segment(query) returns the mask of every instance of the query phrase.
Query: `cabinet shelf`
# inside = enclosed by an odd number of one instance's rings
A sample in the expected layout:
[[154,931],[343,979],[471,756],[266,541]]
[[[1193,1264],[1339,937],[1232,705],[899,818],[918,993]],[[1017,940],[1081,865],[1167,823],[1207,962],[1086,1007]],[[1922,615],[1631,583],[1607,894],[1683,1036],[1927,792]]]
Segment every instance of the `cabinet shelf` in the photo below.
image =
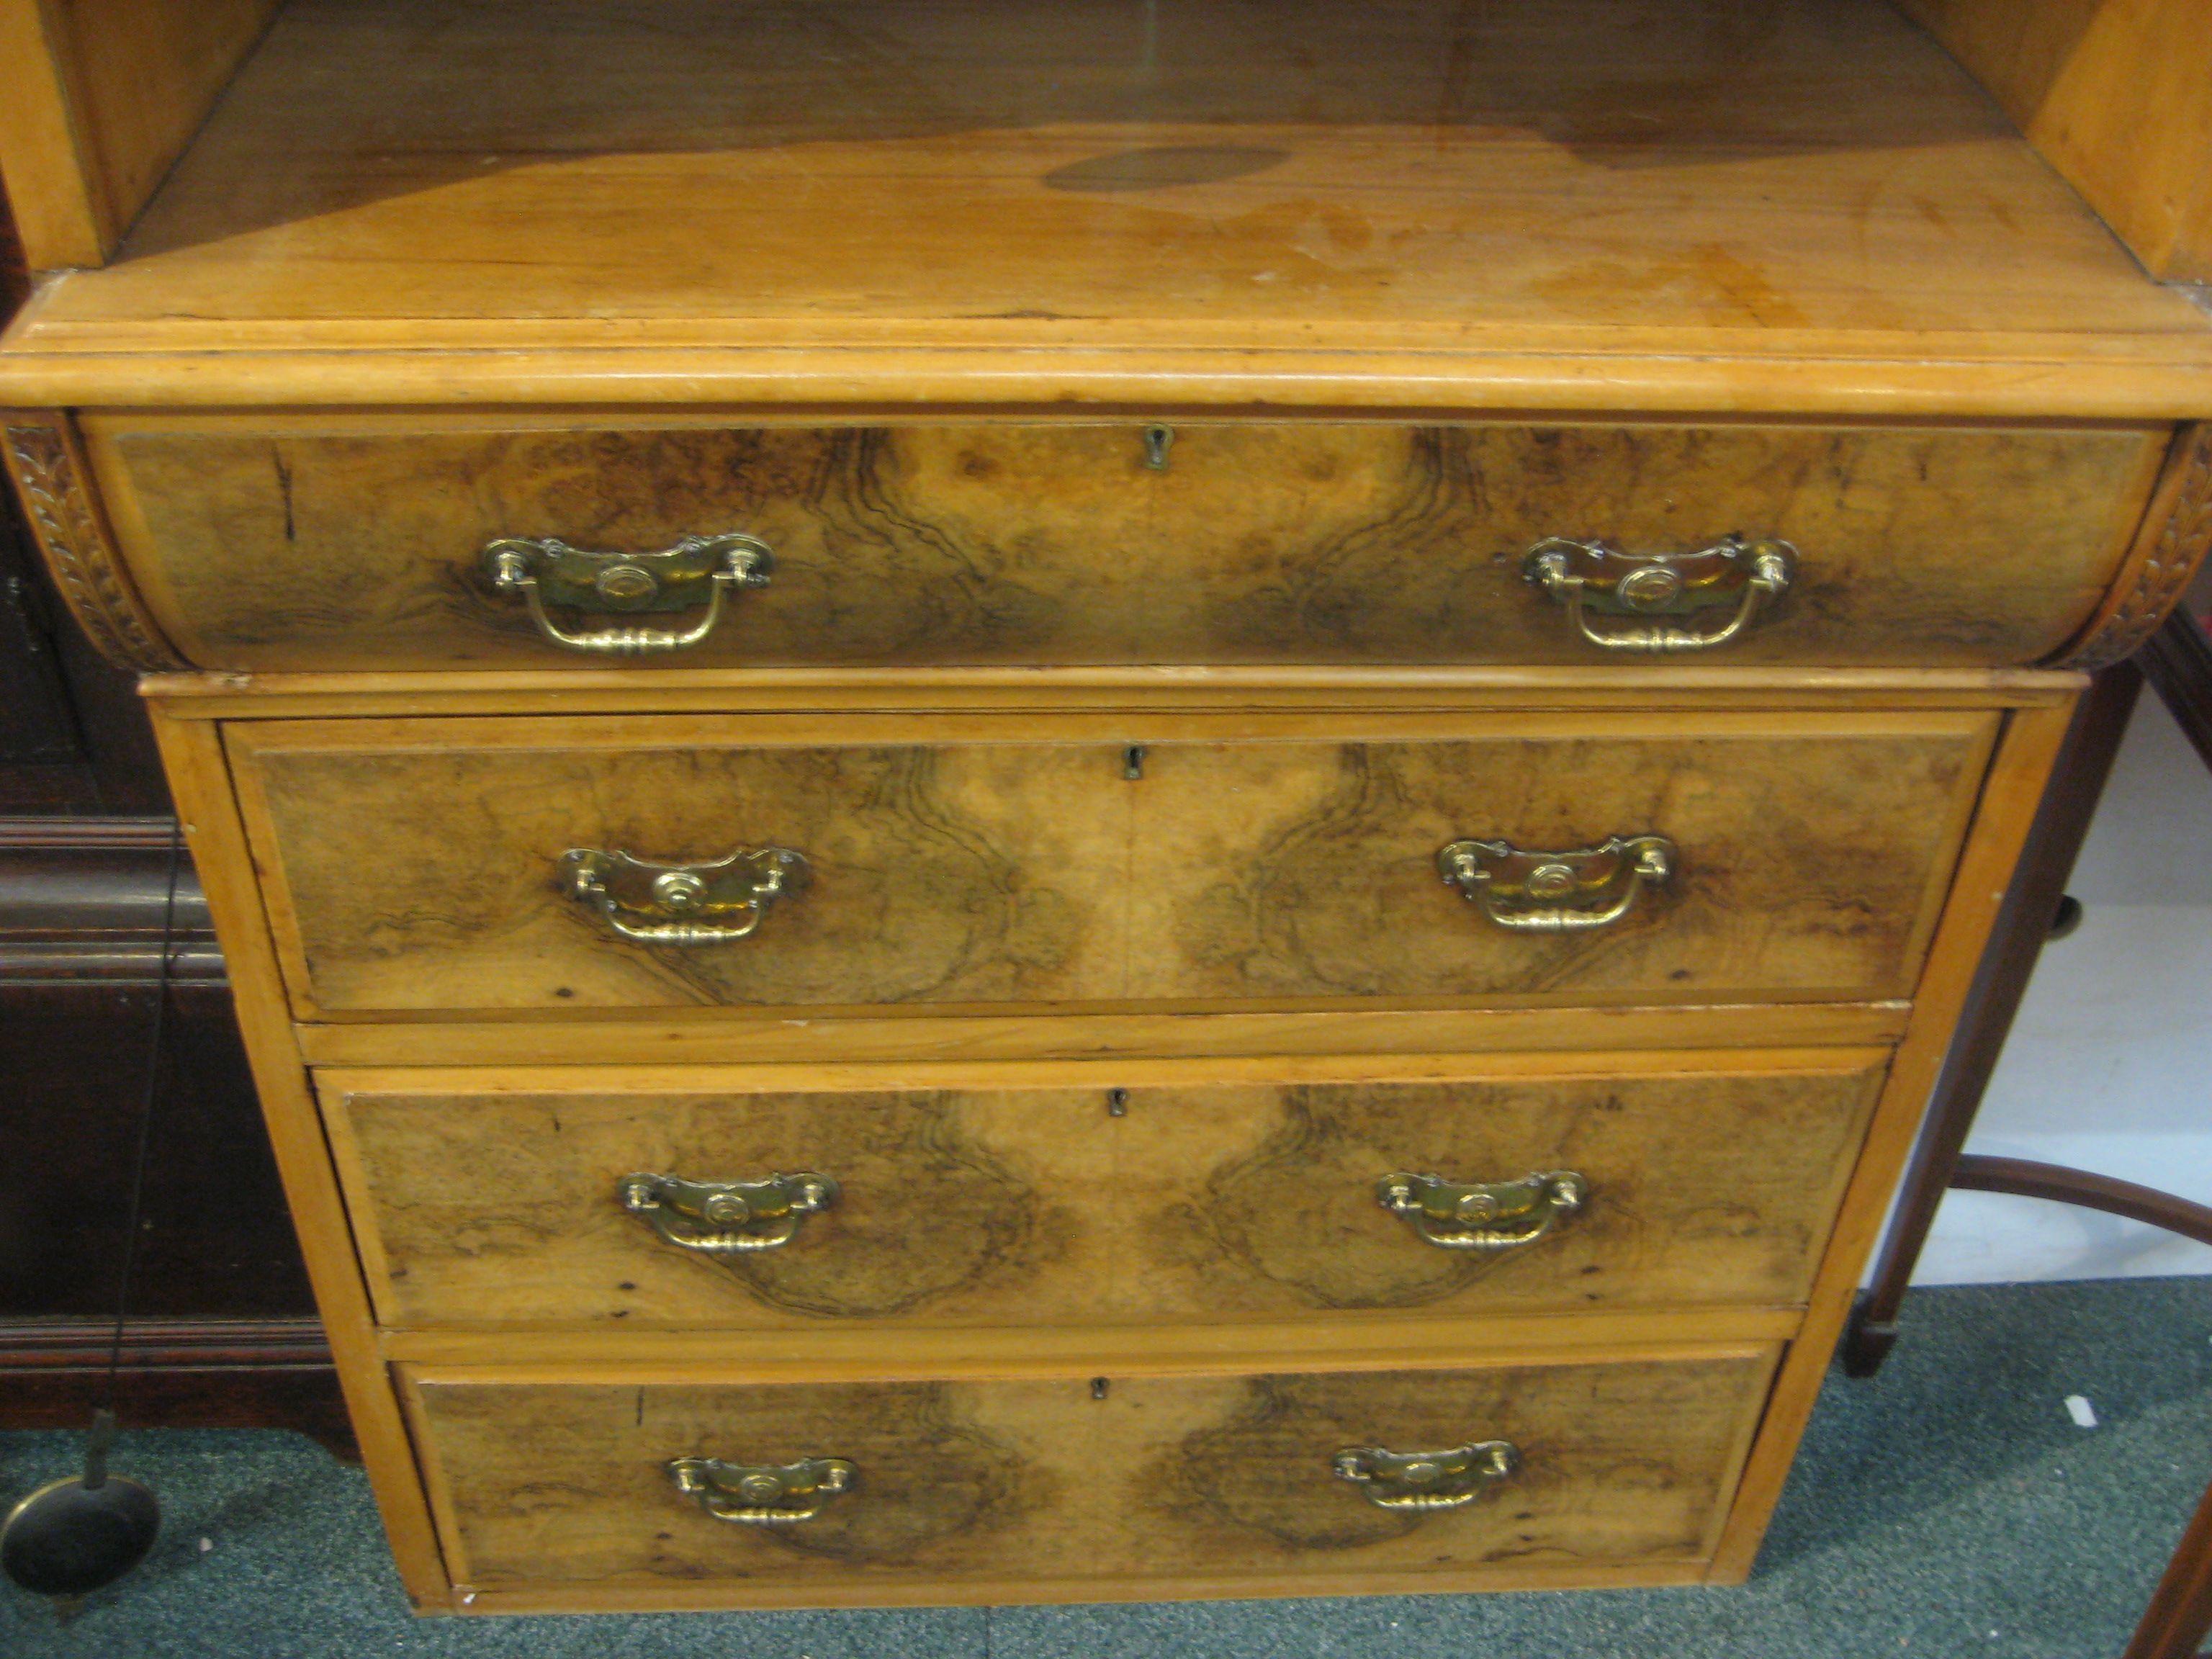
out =
[[1468,9],[1430,0],[1126,0],[1049,7],[1017,0],[852,0],[734,7],[720,1],[297,0],[283,10],[107,266],[53,278],[0,351],[0,402],[80,404],[731,401],[1688,409],[1875,415],[2184,416],[2212,405],[2212,319],[2143,270],[1962,69],[1884,0],[1523,0]]

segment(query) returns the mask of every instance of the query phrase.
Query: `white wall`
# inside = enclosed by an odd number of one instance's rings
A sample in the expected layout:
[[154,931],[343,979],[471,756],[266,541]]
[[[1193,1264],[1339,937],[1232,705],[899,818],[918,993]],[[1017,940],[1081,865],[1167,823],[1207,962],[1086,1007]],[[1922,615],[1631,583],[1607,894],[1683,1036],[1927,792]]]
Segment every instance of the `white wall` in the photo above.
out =
[[[2069,889],[2086,908],[2080,931],[2046,947],[1981,1109],[1967,1150],[2082,1167],[2212,1204],[2212,773],[2208,773],[2154,691],[2145,689]],[[2063,1205],[1994,1194],[1948,1194],[1915,1278],[1926,1284],[2212,1273],[2212,1249],[2140,1224]]]

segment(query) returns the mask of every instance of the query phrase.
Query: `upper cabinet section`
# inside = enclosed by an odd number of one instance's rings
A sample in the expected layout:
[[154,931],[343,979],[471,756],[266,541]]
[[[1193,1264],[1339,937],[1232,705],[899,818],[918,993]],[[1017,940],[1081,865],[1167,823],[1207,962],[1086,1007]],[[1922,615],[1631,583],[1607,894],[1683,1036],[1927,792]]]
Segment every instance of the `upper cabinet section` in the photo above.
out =
[[[2145,272],[1964,69],[1887,0],[295,0],[283,10],[108,264],[52,283],[0,352],[0,403],[62,404],[757,401],[1698,410],[2178,417],[2212,411],[2212,319]],[[217,63],[183,0],[0,0],[16,28],[125,9],[168,78]],[[119,223],[155,155],[156,136],[103,111],[87,189]],[[131,34],[65,28],[88,88]],[[2136,49],[2187,62],[2204,44],[2172,5],[2174,41]],[[243,37],[249,0],[228,0],[224,39]],[[164,105],[171,134],[190,125],[181,94]]]
[[0,0],[0,62],[5,62],[8,95],[0,100],[0,173],[29,264],[34,269],[100,265],[179,157],[242,58],[265,28],[281,0]]
[[2212,32],[2199,0],[2085,0],[2035,5],[2025,0],[1900,0],[1983,82],[2035,146],[2084,194],[2156,276],[2176,282],[2212,283]]

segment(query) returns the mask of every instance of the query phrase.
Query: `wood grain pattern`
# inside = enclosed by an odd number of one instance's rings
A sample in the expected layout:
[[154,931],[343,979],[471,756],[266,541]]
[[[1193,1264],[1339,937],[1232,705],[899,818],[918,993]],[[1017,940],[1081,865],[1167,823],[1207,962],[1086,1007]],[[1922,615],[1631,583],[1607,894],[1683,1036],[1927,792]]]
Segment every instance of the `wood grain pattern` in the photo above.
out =
[[[1802,1300],[1880,1076],[1862,1063],[1767,1074],[1759,1054],[1656,1075],[1519,1076],[1511,1060],[1449,1081],[1372,1079],[1271,1085],[1178,1084],[1051,1090],[989,1086],[836,1091],[767,1089],[742,1072],[612,1090],[544,1074],[490,1095],[456,1073],[428,1088],[324,1080],[324,1109],[383,1322],[409,1326],[529,1322],[693,1329],[860,1320],[932,1323],[1174,1320],[1361,1310],[1512,1312]],[[842,1195],[781,1249],[714,1261],[666,1245],[615,1203],[615,1182],[634,1170],[728,1181],[800,1168],[833,1175]],[[1589,1177],[1591,1201],[1551,1239],[1495,1256],[1437,1250],[1375,1202],[1376,1180],[1395,1169],[1490,1181],[1564,1167]]]
[[[666,1579],[779,1580],[787,1584],[908,1580],[956,1587],[978,1577],[1197,1578],[1339,1563],[1435,1575],[1438,1588],[1480,1585],[1486,1568],[1534,1553],[1589,1566],[1702,1555],[1771,1368],[1771,1350],[1726,1359],[1461,1370],[1111,1380],[1103,1400],[1086,1381],[720,1387],[647,1383],[633,1387],[443,1382],[434,1370],[408,1378],[447,1492],[447,1543],[471,1589],[562,1584],[612,1589]],[[1452,1444],[1494,1435],[1523,1445],[1525,1473],[1483,1504],[1407,1520],[1376,1510],[1329,1472],[1329,1456],[1347,1443]],[[854,1488],[811,1522],[770,1528],[718,1524],[670,1489],[661,1463],[698,1453],[746,1462],[842,1455],[861,1470]]]
[[1979,78],[2027,135],[2160,277],[2183,282],[2212,282],[2212,181],[2203,161],[2212,144],[2212,58],[2203,50],[2203,17],[2190,0],[2052,0],[2035,5],[2012,0],[1900,0]]
[[[1800,1301],[1872,1099],[1868,1075],[1837,1078],[1623,1078],[1542,1085],[1526,1080],[1389,1086],[1313,1085],[1268,1091],[1259,1100],[1193,1101],[1177,1115],[1177,1164],[1187,1170],[1170,1204],[1148,1223],[1144,1276],[1206,1308],[1252,1315],[1298,1305],[1316,1309],[1601,1309],[1618,1304]],[[1420,1241],[1374,1201],[1374,1183],[1388,1167],[1462,1181],[1515,1180],[1534,1170],[1576,1170],[1592,1183],[1586,1207],[1541,1243],[1497,1255],[1442,1251]]]
[[4,415],[5,463],[54,583],[78,623],[103,655],[120,667],[154,671],[186,667],[146,613],[124,561],[115,547],[94,503],[76,434],[67,415],[15,411]]
[[1119,9],[875,0],[745,9],[684,0],[632,12],[584,1],[450,6],[429,38],[410,0],[303,0],[288,9],[111,268],[66,276],[0,356],[0,400],[78,405],[763,401],[1253,405],[2203,414],[2212,331],[2185,300],[2160,289],[1934,44],[1879,0],[1779,0],[1749,11],[1718,0],[1516,0],[1473,14],[1417,0],[1370,5],[1194,3],[1148,36]]
[[[1564,996],[1589,1000],[1662,993],[1699,1000],[1751,994],[1908,995],[1989,734],[1986,726],[1821,732],[1804,716],[1790,722],[1795,738],[1722,732],[1717,717],[1586,726],[1530,721],[1456,743],[1158,746],[1147,761],[1145,826],[1176,855],[1145,870],[1153,902],[1134,908],[1132,958],[1152,981],[1192,999]],[[1459,837],[1504,838],[1522,848],[1563,851],[1648,831],[1669,836],[1681,850],[1681,872],[1610,927],[1531,934],[1498,929],[1437,878],[1434,851]],[[1884,777],[1887,810],[1874,821],[1862,811],[1865,778]]]
[[[265,724],[230,728],[297,1008],[308,1010],[1139,1004],[1349,1003],[1379,998],[1727,1000],[1764,996],[1887,997],[1909,994],[1993,729],[1984,714],[1869,715],[1331,717],[1093,719],[947,717],[889,742],[902,723],[754,719]],[[626,848],[658,860],[720,857],[738,841],[797,848],[813,861],[814,883],[741,945],[684,950],[621,942],[556,885],[556,860],[567,847]],[[1652,830],[1676,839],[1684,868],[1669,888],[1607,929],[1534,935],[1495,928],[1436,876],[1436,849],[1468,835],[1559,850]],[[1128,738],[1146,740],[1142,779],[1124,777]],[[1886,811],[1863,811],[1867,777],[1885,780]]]
[[[1102,747],[742,746],[598,752],[587,742],[553,750],[363,750],[271,766],[263,776],[272,841],[305,955],[293,986],[299,994],[338,1007],[769,1006],[1044,1002],[1079,1000],[1118,981],[1127,892],[1109,877],[1122,867],[1132,793],[1094,782],[1110,751]],[[811,889],[775,906],[759,933],[744,945],[688,950],[622,942],[556,885],[556,861],[567,848],[623,848],[662,863],[717,859],[742,842],[798,848],[816,872]]]
[[[2048,763],[2069,683],[1990,669],[2126,648],[2202,550],[2206,448],[2154,479],[2172,421],[2212,417],[2212,324],[2144,275],[1955,67],[1878,0],[1190,2],[1146,36],[1114,9],[853,0],[796,5],[295,0],[112,267],[49,282],[0,348],[0,403],[97,411],[89,452],[61,416],[26,417],[63,577],[120,654],[240,672],[166,687],[162,728],[319,1297],[409,1591],[425,1606],[883,1601],[1726,1578],[1748,1567]],[[46,145],[34,222],[94,257],[184,132],[264,0],[0,0],[0,44],[30,70],[0,109],[0,164]],[[2176,0],[2047,0],[2032,8],[2036,138],[2098,198],[2153,201],[2178,258],[2206,228],[2196,21]],[[698,664],[571,672],[467,574],[489,536],[530,532],[635,549],[702,528],[767,528],[785,563]],[[1539,535],[1694,545],[1723,531],[1788,535],[1808,557],[1799,591],[1727,662],[1625,671],[1583,655],[1511,568]],[[712,858],[741,840],[801,846],[823,878],[738,951],[698,956],[610,942],[550,882],[568,846]],[[1644,829],[1683,846],[1676,883],[1602,934],[1507,939],[1433,876],[1436,845],[1469,834],[1563,848]],[[668,1255],[608,1199],[614,1176],[661,1161],[847,1170],[850,1198],[785,1255],[725,1271]],[[1482,1265],[1434,1258],[1371,1200],[1376,1163],[1497,1174],[1588,1162],[1593,1201],[1553,1249]],[[855,1457],[861,1488],[804,1528],[735,1529],[685,1506],[658,1466],[693,1452]],[[1528,1472],[1489,1503],[1409,1522],[1326,1475],[1340,1445],[1439,1446],[1492,1433],[1522,1441]],[[319,1115],[307,1054],[480,1071],[331,1078]],[[1871,1115],[1883,1054],[1759,1055],[1758,1042],[1887,1042],[1904,1040]],[[1180,428],[1164,471],[1133,440],[1155,419]],[[790,1060],[703,1079],[672,1061]]]
[[[468,1324],[504,1321],[747,1326],[819,1320],[1018,1319],[1049,1311],[1079,1317],[1093,1292],[1098,1195],[1111,1189],[1110,1142],[1078,1140],[1061,1158],[1055,1146],[1103,1097],[931,1092],[559,1094],[491,1099],[468,1094],[326,1097],[326,1111],[371,1264],[385,1264],[375,1291],[386,1324]],[[841,1191],[827,1212],[807,1218],[793,1243],[774,1251],[715,1259],[668,1246],[616,1201],[616,1182],[635,1170],[705,1181],[757,1180],[801,1169],[830,1174]]]
[[1735,1505],[1716,1553],[1712,1575],[1715,1583],[1739,1583],[1749,1571],[1820,1387],[1937,1077],[1954,1042],[1956,1026],[2069,722],[2070,708],[2023,710],[2011,716],[1984,787],[1974,826],[1897,1054],[1819,1273],[1801,1338],[1788,1351]]
[[1179,422],[1165,470],[1147,468],[1141,422],[347,432],[234,420],[211,428],[111,417],[92,422],[95,459],[132,562],[170,635],[202,668],[267,671],[599,666],[539,638],[520,601],[491,592],[477,556],[495,538],[557,536],[577,546],[647,553],[691,535],[743,529],[775,548],[774,582],[736,602],[706,642],[651,666],[1041,663],[1605,663],[1520,572],[1521,556],[1544,538],[1600,538],[1638,552],[1692,552],[1731,533],[1790,539],[1804,556],[1790,597],[1713,662],[1973,665],[2032,663],[2081,629],[2112,580],[2164,447],[2165,428],[2082,430]]
[[[1443,1376],[1416,1372],[1261,1377],[1244,1381],[1234,1402],[1137,1473],[1135,1484],[1182,1526],[1159,1540],[1195,1564],[1228,1565],[1258,1550],[1280,1561],[1419,1553],[1439,1566],[1479,1551],[1478,1559],[1561,1550],[1619,1559],[1703,1555],[1717,1526],[1747,1421],[1765,1380],[1765,1365],[1749,1360],[1583,1370],[1510,1368]],[[1319,1482],[1317,1449],[1372,1444],[1400,1451],[1444,1449],[1480,1438],[1504,1438],[1521,1449],[1523,1467],[1485,1503],[1439,1515],[1396,1514]],[[1610,1522],[1620,1530],[1595,1550],[1566,1542],[1574,1530]]]
[[2212,546],[2212,422],[2185,428],[2177,436],[2164,477],[2154,495],[2136,547],[2114,591],[2081,641],[2064,653],[2067,666],[2095,670],[2130,656],[2152,635],[2180,599]]
[[[641,1571],[690,1578],[719,1572],[804,1576],[910,1569],[915,1562],[976,1557],[1002,1548],[1006,1533],[1055,1496],[1050,1479],[967,1407],[961,1384],[879,1382],[757,1387],[746,1389],[426,1386],[415,1396],[436,1445],[456,1521],[447,1530],[470,1583],[541,1577],[603,1578]],[[834,1502],[804,1526],[750,1528],[713,1521],[672,1488],[662,1465],[680,1455],[779,1465],[823,1455],[854,1462],[874,1503]]]

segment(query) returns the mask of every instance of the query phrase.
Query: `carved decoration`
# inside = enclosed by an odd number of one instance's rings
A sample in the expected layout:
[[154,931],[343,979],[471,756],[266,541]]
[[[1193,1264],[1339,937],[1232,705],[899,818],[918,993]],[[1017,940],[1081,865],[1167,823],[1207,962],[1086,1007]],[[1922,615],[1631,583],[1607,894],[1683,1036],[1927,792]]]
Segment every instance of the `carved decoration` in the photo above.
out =
[[64,416],[10,413],[6,422],[6,455],[27,518],[58,590],[93,643],[107,659],[126,668],[151,672],[188,667],[148,617],[95,511]]
[[2075,647],[2055,665],[2083,670],[2098,670],[2130,656],[2149,638],[2179,599],[2212,544],[2212,422],[2194,426],[2176,459],[2166,485],[2155,494],[2151,522],[2157,523],[2159,506],[2166,507],[2154,544],[2133,570],[2133,583]]

